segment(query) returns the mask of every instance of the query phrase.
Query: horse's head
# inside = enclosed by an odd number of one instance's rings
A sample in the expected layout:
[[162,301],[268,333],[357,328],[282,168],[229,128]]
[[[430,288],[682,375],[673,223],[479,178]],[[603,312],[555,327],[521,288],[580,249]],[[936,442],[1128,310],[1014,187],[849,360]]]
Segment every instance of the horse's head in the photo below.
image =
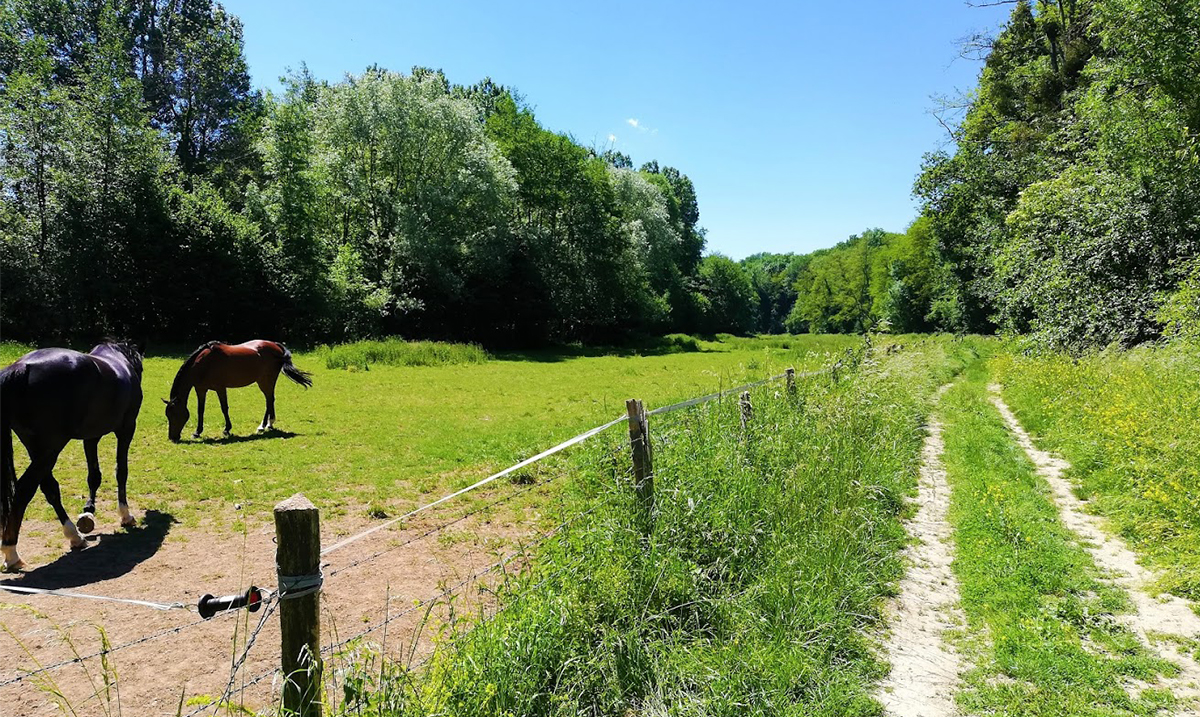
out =
[[190,417],[186,399],[173,398],[170,400],[163,399],[165,406],[165,414],[168,421],[168,433],[169,439],[173,442],[179,442],[183,429]]

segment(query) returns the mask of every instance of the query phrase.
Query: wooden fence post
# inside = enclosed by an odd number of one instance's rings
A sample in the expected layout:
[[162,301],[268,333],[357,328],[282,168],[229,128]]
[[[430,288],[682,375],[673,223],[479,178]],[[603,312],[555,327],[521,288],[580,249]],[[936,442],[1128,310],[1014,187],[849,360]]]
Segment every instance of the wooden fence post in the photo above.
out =
[[277,542],[276,561],[280,584],[281,659],[283,676],[283,714],[301,717],[320,717],[322,710],[320,696],[322,684],[322,663],[319,650],[320,625],[319,618],[320,594],[318,589],[296,597],[287,597],[287,592],[298,593],[297,582],[311,584],[319,579],[320,553],[319,511],[307,498],[299,493],[275,506],[274,513]]
[[794,397],[797,393],[797,389],[795,381],[795,369],[792,367],[788,367],[785,372],[786,376],[786,389],[787,393],[790,397]]
[[630,399],[626,401],[628,417],[630,443],[634,476],[634,484],[635,492],[644,514],[644,534],[648,538],[653,528],[654,495],[653,486],[653,465],[647,417],[642,401],[637,399]]
[[741,394],[739,403],[741,416],[741,427],[744,432],[748,425],[752,420],[753,412],[749,391],[745,391]]

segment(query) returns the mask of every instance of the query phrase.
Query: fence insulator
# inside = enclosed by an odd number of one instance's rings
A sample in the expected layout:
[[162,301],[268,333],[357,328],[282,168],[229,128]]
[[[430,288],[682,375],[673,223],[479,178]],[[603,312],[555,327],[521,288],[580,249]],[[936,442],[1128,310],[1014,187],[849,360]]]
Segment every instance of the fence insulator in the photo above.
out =
[[263,591],[256,587],[252,586],[243,594],[216,597],[208,593],[199,599],[198,612],[202,618],[209,619],[219,612],[246,608],[250,612],[257,612],[263,604],[264,598]]

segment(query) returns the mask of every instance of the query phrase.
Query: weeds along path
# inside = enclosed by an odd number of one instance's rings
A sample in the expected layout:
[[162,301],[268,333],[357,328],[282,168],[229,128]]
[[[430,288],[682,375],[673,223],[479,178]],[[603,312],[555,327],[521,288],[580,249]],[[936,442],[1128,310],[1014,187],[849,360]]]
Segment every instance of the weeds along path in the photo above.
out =
[[[947,519],[950,491],[942,459],[944,447],[941,422],[931,417],[923,448],[915,516],[906,524],[912,543],[904,552],[910,568],[899,586],[899,594],[891,606],[892,629],[884,648],[893,669],[881,685],[878,697],[888,714],[898,717],[947,717],[957,714],[953,697],[959,682],[960,662],[957,654],[943,641],[943,633],[963,621],[957,606],[959,595],[957,582],[951,570],[953,555],[951,541],[952,531]],[[939,391],[939,395],[949,388],[948,384]]]
[[[1170,689],[1178,698],[1192,698],[1192,708],[1184,714],[1200,715],[1196,698],[1200,698],[1200,666],[1194,656],[1196,640],[1200,638],[1200,620],[1189,601],[1166,593],[1156,597],[1149,594],[1158,577],[1151,571],[1139,564],[1136,556],[1119,536],[1112,535],[1103,530],[1099,518],[1085,512],[1083,501],[1076,497],[1069,481],[1062,476],[1070,466],[1066,461],[1038,448],[1000,395],[1000,385],[990,384],[991,400],[1041,477],[1050,485],[1063,524],[1083,540],[1083,545],[1098,566],[1111,574],[1113,582],[1128,592],[1136,611],[1119,618],[1160,656],[1179,666],[1178,676],[1162,679],[1161,685]],[[1180,645],[1192,647],[1192,656],[1180,649]]]

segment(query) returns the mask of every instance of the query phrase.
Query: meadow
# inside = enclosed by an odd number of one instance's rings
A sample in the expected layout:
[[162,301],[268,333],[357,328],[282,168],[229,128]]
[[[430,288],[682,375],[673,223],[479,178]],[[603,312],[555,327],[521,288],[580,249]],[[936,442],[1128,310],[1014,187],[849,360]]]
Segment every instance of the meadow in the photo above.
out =
[[[313,374],[314,388],[305,390],[281,377],[277,388],[277,431],[257,436],[254,431],[263,415],[263,396],[254,386],[228,392],[234,435],[222,439],[223,419],[215,395],[209,394],[202,440],[189,438],[196,425],[194,393],[190,400],[192,418],[179,444],[169,442],[161,401],[187,352],[148,355],[142,384],[145,397],[131,454],[130,495],[134,508],[167,512],[186,523],[209,517],[214,531],[238,527],[243,516],[267,520],[273,503],[302,491],[331,518],[353,511],[357,516],[390,514],[458,488],[625,412],[625,399],[639,397],[651,408],[777,374],[790,365],[802,372],[829,363],[862,340],[847,336],[748,339],[721,336],[712,341],[666,342],[640,350],[569,347],[553,350],[488,354],[472,347],[437,352],[422,343],[409,352],[379,341],[295,352],[295,364]],[[55,470],[69,511],[78,510],[85,487],[86,468],[81,443],[65,449]],[[99,452],[105,478],[98,509],[111,514],[115,500],[113,473],[114,438],[103,438]],[[7,365],[31,347],[5,343],[0,346],[0,364]],[[50,521],[53,515],[42,499],[32,501],[28,521]],[[18,449],[18,472],[26,456]]]

